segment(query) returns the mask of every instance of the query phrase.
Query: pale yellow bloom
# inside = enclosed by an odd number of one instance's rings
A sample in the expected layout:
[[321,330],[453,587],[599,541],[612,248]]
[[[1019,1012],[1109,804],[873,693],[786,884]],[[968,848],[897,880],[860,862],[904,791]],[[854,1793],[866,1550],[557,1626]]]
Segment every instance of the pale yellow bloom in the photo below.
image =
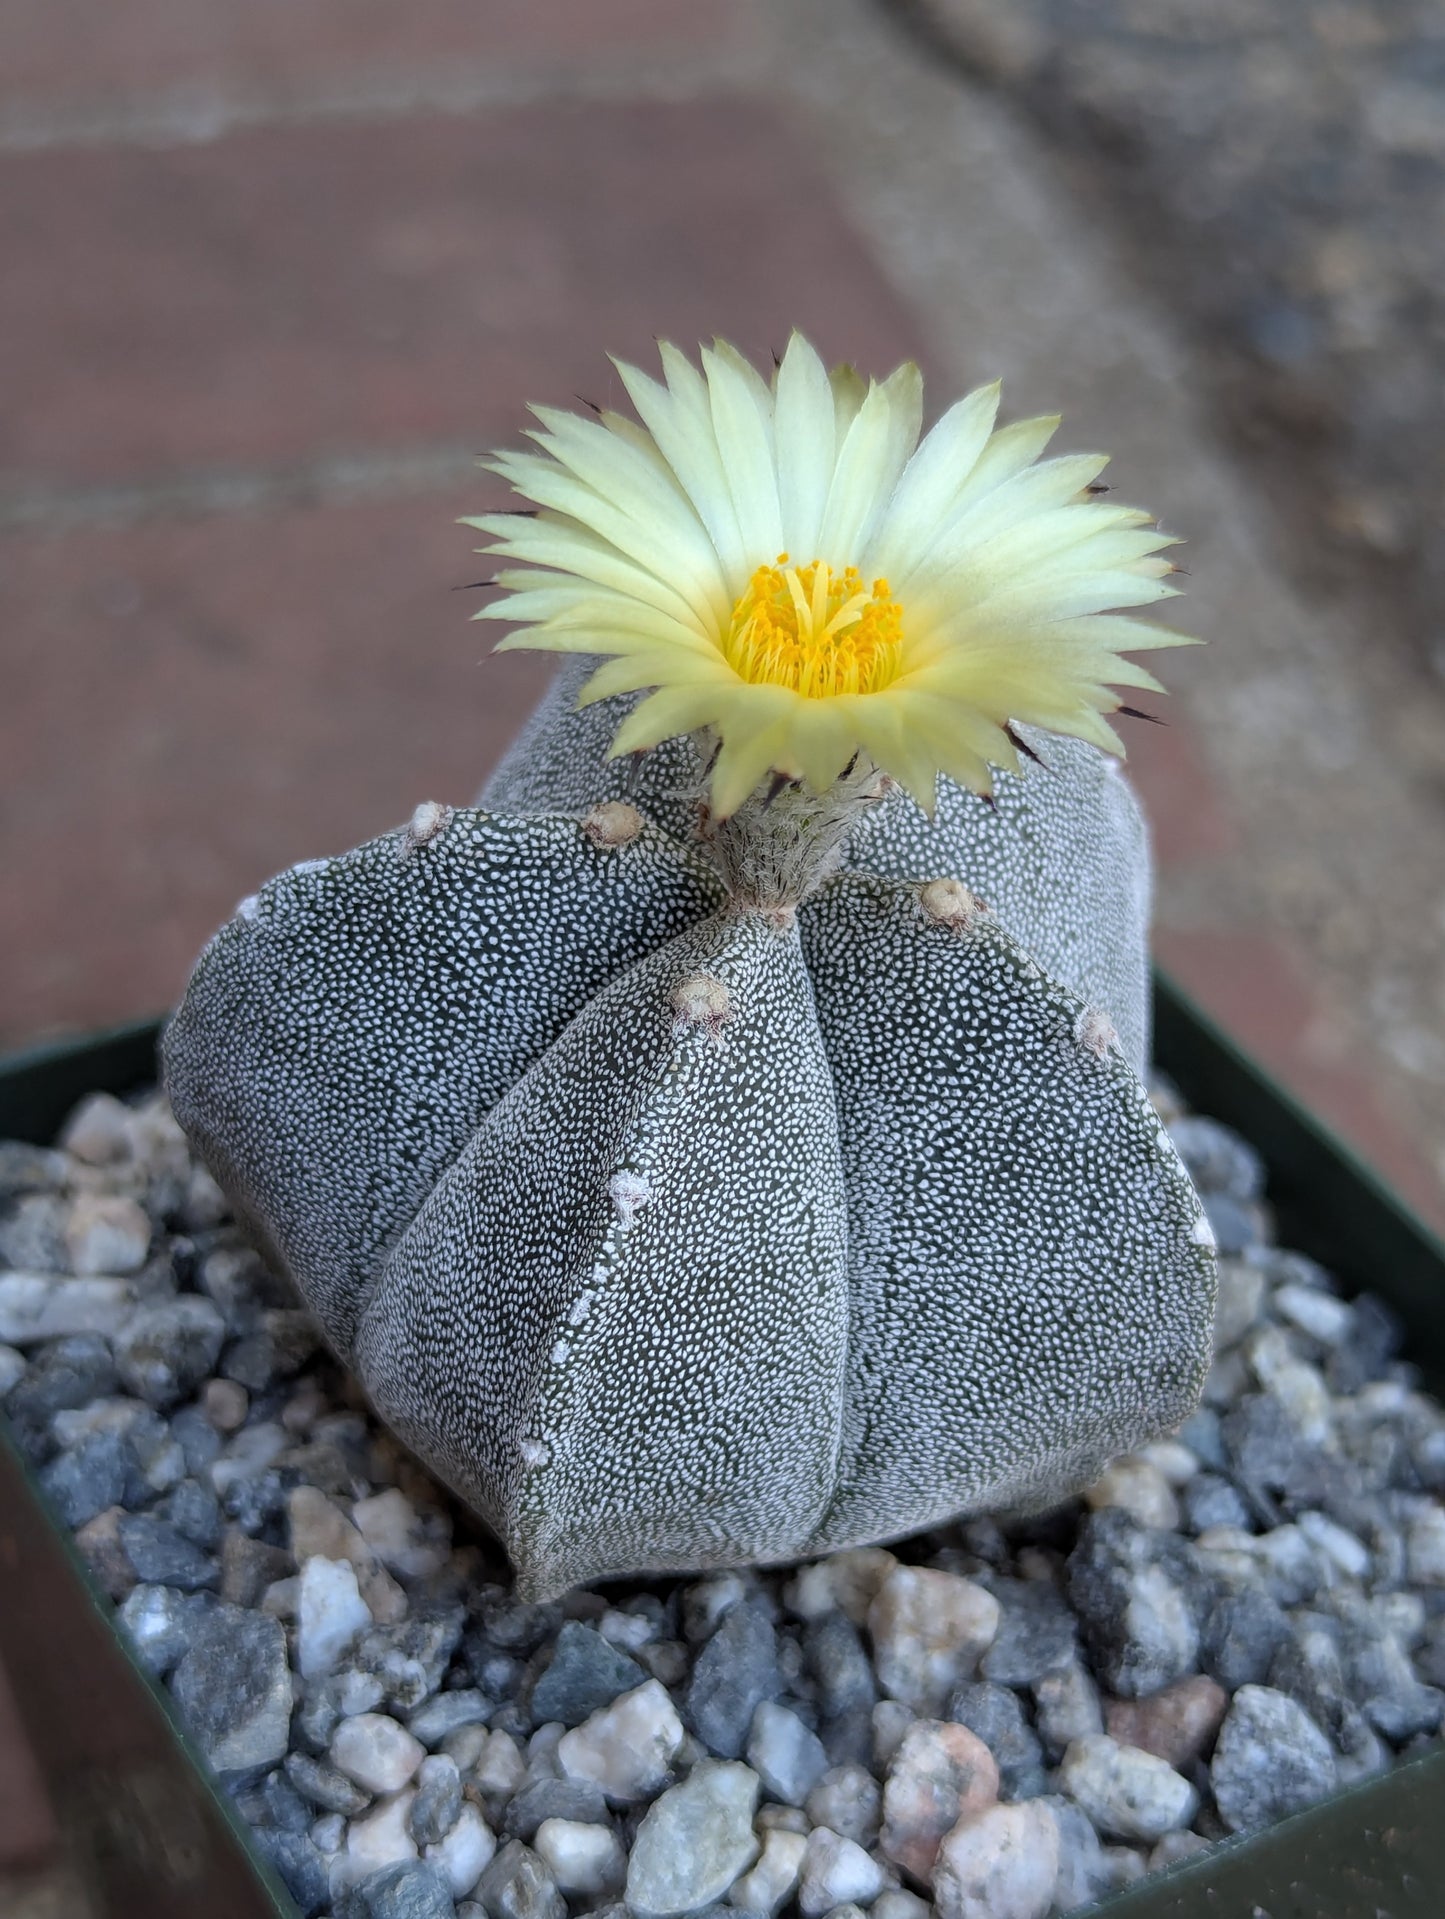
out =
[[939,771],[981,794],[991,790],[991,768],[1020,768],[1010,724],[1025,723],[1123,750],[1105,716],[1121,704],[1111,687],[1162,689],[1124,653],[1184,643],[1183,636],[1120,612],[1170,598],[1168,539],[1143,510],[1103,502],[1088,491],[1107,461],[1093,454],[1040,460],[1058,419],[1028,419],[997,430],[998,385],[980,388],[952,406],[920,444],[923,381],[911,363],[878,384],[845,367],[829,374],[808,342],[795,333],[770,383],[725,342],[703,350],[701,372],[673,346],[662,345],[663,382],[617,363],[642,425],[607,410],[593,420],[538,406],[537,453],[501,453],[486,464],[542,509],[533,517],[499,513],[465,521],[494,537],[488,551],[529,565],[498,574],[504,596],[477,615],[519,624],[500,646],[609,656],[587,683],[582,702],[652,688],[622,723],[612,753],[638,751],[681,733],[710,728],[721,742],[711,778],[714,810],[725,817],[771,772],[801,779],[821,793],[860,752],[931,808]]

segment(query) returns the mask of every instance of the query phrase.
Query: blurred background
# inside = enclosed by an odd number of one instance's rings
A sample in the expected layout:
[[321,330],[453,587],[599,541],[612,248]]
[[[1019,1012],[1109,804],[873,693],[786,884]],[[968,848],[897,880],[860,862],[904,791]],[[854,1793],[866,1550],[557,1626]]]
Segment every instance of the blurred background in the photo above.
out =
[[[1133,726],[1130,762],[1156,831],[1159,955],[1206,1008],[1438,1224],[1445,1220],[1445,305],[1445,13],[1429,0],[493,0],[489,0],[2,0],[0,50],[0,1051],[164,1010],[206,937],[266,875],[394,826],[422,799],[468,800],[544,684],[542,660],[490,657],[461,585],[482,572],[456,519],[498,501],[475,457],[522,429],[525,401],[617,400],[607,350],[648,362],[657,334],[689,345],[718,331],[761,359],[796,326],[871,373],[918,356],[935,406],[1001,373],[1009,412],[1064,411],[1062,446],[1111,448],[1114,484],[1189,539],[1183,623],[1211,645],[1165,659],[1167,727]],[[45,1802],[0,1694],[0,1868],[48,1845]]]
[[0,1045],[8,1049],[166,1008],[209,932],[270,872],[393,826],[422,799],[467,800],[542,687],[544,663],[492,658],[460,585],[482,572],[456,519],[497,499],[475,456],[520,433],[526,402],[618,398],[606,351],[649,360],[656,334],[691,344],[718,331],[762,357],[796,325],[872,373],[920,357],[936,409],[966,386],[1002,373],[1008,412],[1064,411],[1062,446],[1111,448],[1114,484],[1189,538],[1183,623],[1212,644],[1165,660],[1168,728],[1133,726],[1132,765],[1157,833],[1159,955],[1208,1008],[1438,1222],[1445,1214],[1445,551],[1441,512],[1445,401],[1445,16],[1426,0],[659,0],[6,0],[0,12],[0,838]]

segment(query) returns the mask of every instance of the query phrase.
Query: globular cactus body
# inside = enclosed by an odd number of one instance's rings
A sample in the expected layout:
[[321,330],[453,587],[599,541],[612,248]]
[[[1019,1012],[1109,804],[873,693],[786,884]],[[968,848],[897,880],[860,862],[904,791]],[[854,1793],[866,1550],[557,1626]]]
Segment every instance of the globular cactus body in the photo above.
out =
[[570,717],[554,702],[492,789],[505,811],[421,809],[411,829],[280,876],[210,944],[166,1039],[166,1078],[180,1119],[398,1433],[493,1525],[531,1599],[606,1575],[773,1562],[904,1534],[968,1510],[1049,1501],[1190,1410],[1206,1367],[1214,1287],[1211,1239],[1196,1196],[1145,1095],[1147,867],[1133,798],[1089,746],[1049,740],[1050,771],[1000,783],[996,813],[944,781],[933,824],[897,795],[863,815],[837,872],[792,911],[757,911],[729,897],[692,835],[689,748],[654,755],[631,816],[601,751],[616,715]]

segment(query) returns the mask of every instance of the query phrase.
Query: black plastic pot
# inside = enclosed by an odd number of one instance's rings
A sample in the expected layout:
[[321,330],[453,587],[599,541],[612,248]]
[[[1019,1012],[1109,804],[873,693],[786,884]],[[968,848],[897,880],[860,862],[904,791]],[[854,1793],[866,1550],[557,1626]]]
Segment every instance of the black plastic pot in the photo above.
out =
[[[10,1443],[0,1419],[0,1652],[73,1857],[96,1887],[96,1918],[249,1919],[295,1911],[255,1854],[246,1830],[186,1743],[165,1693],[139,1669],[111,1622],[110,1611]],[[1350,1288],[1367,1286],[1397,1308],[1408,1328],[1407,1353],[1437,1392],[1445,1385],[1445,1247],[1367,1167],[1283,1092],[1166,978],[1155,976],[1156,1057],[1193,1105],[1241,1131],[1265,1157],[1282,1243],[1314,1255]],[[1438,1919],[1445,1910],[1445,1750],[1436,1749],[1255,1837],[1234,1840],[1105,1902],[1110,1919]],[[78,1099],[93,1089],[122,1093],[154,1079],[157,1023],[149,1022],[0,1062],[0,1136],[45,1143]]]

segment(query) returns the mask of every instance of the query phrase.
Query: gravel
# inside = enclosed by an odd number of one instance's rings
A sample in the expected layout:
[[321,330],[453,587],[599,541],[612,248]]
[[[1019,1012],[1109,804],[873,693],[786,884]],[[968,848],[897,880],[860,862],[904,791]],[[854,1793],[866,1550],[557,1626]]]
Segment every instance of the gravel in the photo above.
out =
[[[0,1146],[0,1373],[6,1416],[145,1664],[157,1675],[306,1919],[542,1919],[744,1913],[888,1919],[1050,1919],[1238,1832],[1257,1830],[1437,1737],[1445,1705],[1445,1411],[1418,1390],[1392,1313],[1368,1296],[1345,1300],[1326,1271],[1269,1243],[1259,1161],[1238,1137],[1194,1115],[1171,1119],[1181,1149],[1213,1200],[1236,1206],[1239,1252],[1224,1262],[1217,1357],[1203,1404],[1172,1439],[1115,1462],[1082,1497],[1035,1518],[985,1517],[789,1569],[619,1582],[536,1608],[515,1601],[502,1555],[367,1412],[282,1285],[242,1240],[154,1099],[86,1102],[53,1152]],[[98,1234],[126,1230],[144,1262],[125,1273],[86,1272]],[[54,1269],[14,1265],[48,1248]]]

